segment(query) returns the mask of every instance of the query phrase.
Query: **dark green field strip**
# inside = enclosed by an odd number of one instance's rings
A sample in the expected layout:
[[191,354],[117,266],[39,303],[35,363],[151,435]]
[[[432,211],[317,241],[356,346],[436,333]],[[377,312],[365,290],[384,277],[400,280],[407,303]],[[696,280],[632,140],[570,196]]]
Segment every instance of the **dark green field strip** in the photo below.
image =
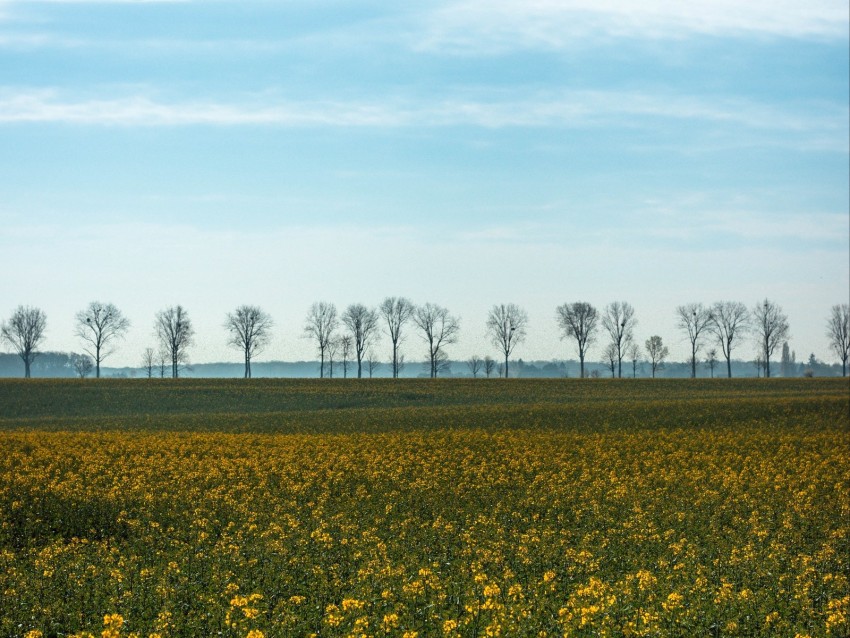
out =
[[842,400],[850,408],[850,384],[847,379],[781,379],[615,380],[539,379],[519,380],[485,379],[394,380],[390,379],[352,380],[258,379],[246,380],[194,379],[166,380],[85,380],[0,380],[0,428],[31,421],[76,418],[118,419],[173,415],[237,414],[241,415],[382,408],[541,404],[567,405],[618,402],[632,404],[664,400],[695,401],[737,401],[742,399],[827,398]]
[[603,432],[616,430],[683,429],[738,427],[778,428],[801,427],[816,430],[828,429],[849,434],[846,398],[833,396],[793,396],[780,398],[740,396],[730,399],[711,398],[633,401],[615,400],[587,400],[564,403],[506,403],[428,406],[327,408],[308,410],[288,410],[261,412],[194,412],[100,416],[58,416],[0,419],[0,430],[101,431],[241,432],[279,434],[324,433],[333,434],[432,431],[451,429],[475,429],[489,431],[513,429]]

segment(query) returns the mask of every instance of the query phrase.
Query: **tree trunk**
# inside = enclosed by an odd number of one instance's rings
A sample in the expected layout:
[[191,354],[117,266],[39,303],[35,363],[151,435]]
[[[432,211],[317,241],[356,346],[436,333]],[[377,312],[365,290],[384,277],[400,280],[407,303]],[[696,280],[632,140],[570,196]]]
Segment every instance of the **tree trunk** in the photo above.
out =
[[506,352],[505,359],[505,379],[509,378],[509,371],[508,364],[509,366],[508,359],[508,355]]
[[582,379],[585,378],[584,359],[584,352],[580,352],[580,375]]
[[727,368],[728,378],[732,378],[731,363],[731,353],[727,358]]
[[22,359],[24,359],[25,367],[25,378],[29,379],[30,377],[31,379],[31,365],[30,360],[28,356],[26,356]]
[[320,378],[324,378],[324,348],[320,348]]

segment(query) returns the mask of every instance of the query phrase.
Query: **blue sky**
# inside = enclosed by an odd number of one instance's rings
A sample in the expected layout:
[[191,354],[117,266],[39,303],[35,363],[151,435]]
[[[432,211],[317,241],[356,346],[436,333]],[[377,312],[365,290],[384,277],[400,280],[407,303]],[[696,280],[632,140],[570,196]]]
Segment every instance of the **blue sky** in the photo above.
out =
[[[505,301],[521,304],[530,312],[529,338],[515,353],[525,359],[573,357],[573,346],[558,340],[553,308],[566,301],[629,301],[637,308],[639,341],[661,334],[679,359],[685,356],[683,337],[675,326],[675,306],[692,301],[775,299],[790,316],[793,350],[829,359],[823,327],[831,304],[848,302],[850,249],[848,4],[843,0],[680,3],[570,0],[382,2],[302,1],[0,1],[0,315],[6,318],[18,304],[40,305],[48,314],[48,349],[80,350],[73,336],[73,314],[93,299],[115,302],[134,324],[122,349],[108,363],[133,365],[152,341],[153,315],[168,304],[182,303],[197,326],[196,362],[233,359],[221,327],[225,313],[242,302],[263,305],[277,320],[276,338],[262,358],[297,359],[312,357],[311,344],[300,337],[305,312],[314,300],[376,304],[385,296],[399,294],[444,305],[462,318],[462,340],[448,352],[455,357],[490,353],[483,327],[488,307]],[[421,358],[421,341],[411,333],[405,347],[409,360]]]

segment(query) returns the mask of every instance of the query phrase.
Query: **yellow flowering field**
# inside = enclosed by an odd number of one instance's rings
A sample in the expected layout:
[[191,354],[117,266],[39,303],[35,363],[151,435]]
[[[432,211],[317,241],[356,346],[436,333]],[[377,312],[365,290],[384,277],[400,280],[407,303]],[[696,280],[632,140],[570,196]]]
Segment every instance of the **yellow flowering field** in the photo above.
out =
[[[429,404],[341,408],[308,406],[289,412],[216,411],[160,414],[77,415],[61,429],[49,416],[0,418],[0,636],[180,637],[374,636],[849,636],[850,608],[850,474],[847,383],[813,386],[810,398],[790,385],[726,384],[723,400],[695,391],[684,381],[642,403],[632,397],[635,385],[573,381],[585,398],[559,402],[548,386],[528,402],[481,401],[473,384],[460,387],[470,398],[441,402],[440,389],[453,386],[415,381],[387,393],[435,392]],[[56,385],[58,394],[72,396],[76,386]]]

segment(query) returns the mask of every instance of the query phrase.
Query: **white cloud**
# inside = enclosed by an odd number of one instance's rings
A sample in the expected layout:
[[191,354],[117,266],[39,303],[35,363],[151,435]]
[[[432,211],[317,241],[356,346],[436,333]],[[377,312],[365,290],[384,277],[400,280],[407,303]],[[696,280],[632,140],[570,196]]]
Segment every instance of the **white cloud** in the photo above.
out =
[[794,0],[700,0],[694,2],[682,2],[678,0],[531,0],[465,0],[447,4],[430,14],[423,36],[416,46],[430,51],[485,54],[518,49],[561,49],[588,37],[624,37],[662,39],[677,39],[696,34],[716,36],[772,36],[802,38],[848,38],[848,4],[843,0],[811,0],[805,3]]
[[483,91],[427,100],[410,97],[391,97],[369,101],[288,101],[270,93],[245,96],[242,101],[191,100],[164,100],[141,94],[111,97],[76,97],[51,89],[0,89],[0,124],[43,123],[116,126],[239,126],[320,127],[419,127],[472,126],[489,128],[528,127],[650,126],[657,120],[695,121],[754,130],[775,131],[797,134],[789,143],[799,145],[801,135],[820,147],[846,152],[848,109],[846,105],[819,102],[797,105],[793,110],[770,106],[748,100],[731,98],[700,98],[672,93],[654,93],[607,91],[542,92],[515,100],[511,94]]

